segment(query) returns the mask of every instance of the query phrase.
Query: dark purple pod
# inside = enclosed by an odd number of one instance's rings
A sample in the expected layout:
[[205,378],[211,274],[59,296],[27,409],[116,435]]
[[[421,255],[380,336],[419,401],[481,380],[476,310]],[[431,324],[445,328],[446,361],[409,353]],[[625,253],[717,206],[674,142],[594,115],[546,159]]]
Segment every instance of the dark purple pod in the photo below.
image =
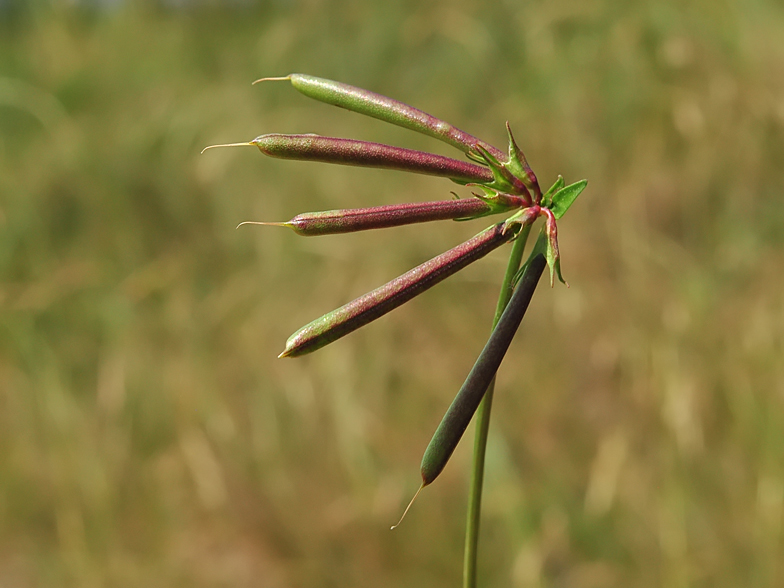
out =
[[390,205],[366,208],[334,210],[299,214],[287,222],[277,223],[241,223],[245,224],[263,224],[289,227],[301,236],[318,236],[392,227],[425,222],[454,219],[460,220],[474,218],[504,212],[525,206],[526,202],[520,197],[502,194],[489,201],[474,197],[462,199]]
[[451,456],[478,407],[489,385],[496,373],[523,318],[546,265],[545,257],[540,254],[533,258],[528,265],[512,297],[464,383],[446,413],[433,436],[424,454],[421,465],[422,487],[430,485],[441,472]]
[[278,357],[295,357],[317,350],[380,317],[394,309],[480,258],[514,237],[519,227],[507,227],[503,222],[488,228],[462,244],[426,262],[382,286],[311,322],[297,331],[287,340],[285,349]]

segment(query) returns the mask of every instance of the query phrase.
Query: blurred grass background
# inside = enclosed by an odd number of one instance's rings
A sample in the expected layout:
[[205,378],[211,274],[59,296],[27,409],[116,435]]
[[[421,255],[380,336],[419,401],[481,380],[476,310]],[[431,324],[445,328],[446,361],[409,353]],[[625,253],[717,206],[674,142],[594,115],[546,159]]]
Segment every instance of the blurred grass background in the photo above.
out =
[[571,287],[541,288],[500,373],[490,445],[481,551],[482,587],[784,586],[784,209],[784,7],[774,0],[445,1],[94,2],[0,1],[0,587],[145,586],[383,587],[456,586],[460,581],[470,443],[463,443],[441,478],[423,494],[400,530],[387,531],[417,486],[420,454],[487,337],[507,249],[492,255],[383,319],[315,354],[299,360],[276,360],[287,336],[299,326],[474,234],[488,223],[448,223],[310,240],[281,229],[234,228],[243,219],[285,220],[303,211],[444,198],[456,185],[427,177],[264,159],[255,149],[199,152],[208,143],[248,140],[263,132],[318,132],[451,153],[435,141],[306,99],[285,84],[249,85],[256,77],[305,72],[369,88],[422,108],[492,142],[502,143],[507,118],[543,184],[589,178],[589,187],[561,225],[563,266]]

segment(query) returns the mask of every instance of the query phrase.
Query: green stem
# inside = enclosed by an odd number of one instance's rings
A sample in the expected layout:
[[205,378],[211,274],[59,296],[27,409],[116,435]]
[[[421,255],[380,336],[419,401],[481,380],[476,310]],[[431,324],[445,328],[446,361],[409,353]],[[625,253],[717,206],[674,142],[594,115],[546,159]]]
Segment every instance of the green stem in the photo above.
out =
[[[470,494],[468,507],[464,556],[463,583],[464,588],[476,588],[477,580],[477,561],[484,469],[486,449],[495,381],[494,377],[479,407],[476,416],[476,425]],[[494,329],[513,293],[513,279],[520,267],[531,225],[526,225],[521,230],[520,234],[514,242],[501,288],[493,323]]]

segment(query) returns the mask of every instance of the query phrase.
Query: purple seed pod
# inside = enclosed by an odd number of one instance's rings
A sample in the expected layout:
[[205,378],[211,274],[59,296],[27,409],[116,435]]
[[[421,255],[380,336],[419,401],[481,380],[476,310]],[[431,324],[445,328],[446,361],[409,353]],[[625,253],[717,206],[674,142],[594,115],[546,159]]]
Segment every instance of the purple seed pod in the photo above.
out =
[[315,161],[346,165],[406,171],[449,178],[459,183],[492,183],[495,177],[490,169],[476,164],[425,152],[370,142],[348,139],[321,136],[313,134],[264,134],[247,143],[216,145],[212,147],[255,145],[263,154],[276,158]]
[[505,154],[493,146],[446,122],[409,105],[376,93],[343,83],[308,75],[295,73],[281,78],[263,78],[254,82],[282,80],[290,81],[294,88],[303,94],[311,98],[385,121],[432,137],[445,142],[464,152],[479,156],[478,145],[491,153],[498,159],[505,159]]
[[503,222],[492,226],[460,245],[426,262],[382,286],[311,322],[297,331],[287,340],[285,349],[278,357],[295,357],[317,350],[380,317],[445,279],[513,238],[519,226],[510,228]]
[[304,236],[317,236],[391,227],[433,221],[454,219],[459,220],[469,219],[504,212],[525,206],[525,201],[520,197],[502,194],[496,198],[490,199],[471,198],[381,206],[366,208],[334,210],[300,214],[288,221],[280,223],[268,222],[248,222],[240,224],[257,224],[289,227],[298,234]]

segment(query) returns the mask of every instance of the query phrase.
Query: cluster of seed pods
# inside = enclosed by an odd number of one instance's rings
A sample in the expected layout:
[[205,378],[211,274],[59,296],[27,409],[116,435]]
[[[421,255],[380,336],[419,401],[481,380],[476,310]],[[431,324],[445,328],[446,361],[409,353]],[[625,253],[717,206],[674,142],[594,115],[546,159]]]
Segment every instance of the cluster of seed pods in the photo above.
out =
[[417,493],[436,479],[450,458],[494,376],[522,320],[545,265],[550,264],[550,281],[556,273],[561,281],[556,222],[586,185],[584,181],[565,187],[561,178],[543,195],[536,178],[507,125],[509,144],[507,153],[427,113],[390,98],[346,84],[302,74],[294,74],[281,78],[264,78],[259,81],[286,80],[306,96],[428,135],[461,150],[470,161],[376,143],[317,135],[267,134],[248,142],[213,146],[256,146],[263,154],[273,157],[406,171],[448,178],[458,184],[478,187],[473,197],[437,201],[299,214],[287,222],[260,222],[240,223],[285,226],[304,236],[335,234],[449,219],[464,220],[513,211],[512,217],[493,225],[463,243],[302,327],[289,338],[280,357],[295,357],[310,353],[377,319],[504,244],[518,238],[541,215],[545,220],[544,230],[520,274],[515,291],[469,375],[442,420],[424,454],[421,466],[422,483]]

